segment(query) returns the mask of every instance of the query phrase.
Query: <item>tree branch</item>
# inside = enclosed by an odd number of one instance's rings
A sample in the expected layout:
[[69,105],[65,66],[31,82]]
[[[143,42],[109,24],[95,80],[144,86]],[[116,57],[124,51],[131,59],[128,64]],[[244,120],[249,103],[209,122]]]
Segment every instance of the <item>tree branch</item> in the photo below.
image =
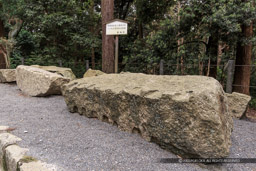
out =
[[200,43],[205,44],[203,45],[207,46],[207,43],[203,41],[199,40],[200,41],[194,41],[184,42],[184,43],[177,46],[173,47],[174,48],[172,49],[177,48],[179,47],[187,44]]

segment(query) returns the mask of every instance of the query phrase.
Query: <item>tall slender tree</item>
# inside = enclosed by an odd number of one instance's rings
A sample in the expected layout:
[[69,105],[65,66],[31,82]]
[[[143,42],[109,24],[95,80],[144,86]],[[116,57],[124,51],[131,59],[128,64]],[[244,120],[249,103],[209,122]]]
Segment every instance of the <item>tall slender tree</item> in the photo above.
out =
[[[235,71],[234,86],[233,91],[245,94],[250,95],[250,87],[249,89],[250,83],[251,69],[250,64],[251,66],[252,48],[252,43],[248,43],[243,45],[241,41],[239,41],[237,46],[236,65]],[[250,39],[253,35],[253,25],[252,22],[249,26],[245,25],[242,26],[242,33],[245,38]]]
[[[1,46],[2,46],[0,43],[0,65],[0,69],[5,69],[6,68],[5,53],[2,49],[3,49]],[[3,20],[0,20],[0,39],[3,39],[5,37],[5,33],[4,24]]]
[[106,23],[114,19],[114,0],[102,0],[101,3],[102,22],[102,68],[103,72],[108,73],[114,73],[114,50],[114,36],[112,36],[106,35]]
[[[243,41],[238,41],[237,46],[236,61],[236,65],[234,82],[234,86],[233,91],[245,94],[250,95],[250,88],[251,68],[252,48],[252,44],[250,41],[250,40],[253,36],[253,23],[252,21],[248,24],[244,24],[241,26],[242,30],[242,36],[246,39],[246,43],[242,42]],[[248,1],[251,5],[255,5],[253,3],[247,0],[242,0],[243,3],[247,3]]]

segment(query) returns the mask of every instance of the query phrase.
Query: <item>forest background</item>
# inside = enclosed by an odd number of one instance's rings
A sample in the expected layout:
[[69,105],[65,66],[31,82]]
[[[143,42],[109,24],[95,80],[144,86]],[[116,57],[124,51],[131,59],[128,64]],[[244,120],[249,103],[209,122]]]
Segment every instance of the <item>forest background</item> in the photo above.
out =
[[[216,78],[225,88],[226,80],[226,73],[224,69],[229,60],[236,60],[234,84],[243,86],[233,88],[239,92],[250,94],[253,98],[250,105],[256,109],[256,65],[255,26],[256,12],[254,0],[179,0],[159,0],[155,1],[149,0],[106,0],[114,3],[113,13],[115,18],[125,20],[129,22],[128,36],[120,36],[119,71],[140,72],[151,74],[159,74],[159,62],[164,59],[164,74],[179,75],[204,75]],[[85,61],[89,59],[91,69],[102,69],[102,0],[0,0],[0,69],[3,64],[8,68],[15,68],[23,59],[26,65],[54,65],[72,68],[77,77],[81,77],[85,71]]]

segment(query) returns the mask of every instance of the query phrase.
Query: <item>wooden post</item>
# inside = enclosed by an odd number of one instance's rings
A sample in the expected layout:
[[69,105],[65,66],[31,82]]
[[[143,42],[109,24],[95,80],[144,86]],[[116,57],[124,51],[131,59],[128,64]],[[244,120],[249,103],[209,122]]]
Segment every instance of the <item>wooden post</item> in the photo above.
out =
[[234,60],[230,60],[228,61],[227,70],[227,80],[226,89],[226,93],[230,93],[231,95],[232,91],[232,87],[234,78],[235,65],[235,61]]
[[117,35],[115,39],[115,73],[118,73],[118,57],[119,43],[119,36]]
[[59,63],[59,67],[62,67],[62,60],[60,58]]
[[24,57],[22,57],[21,60],[21,65],[24,65]]
[[162,58],[160,61],[160,75],[164,75],[164,60]]
[[90,70],[89,69],[89,60],[86,60],[86,71]]

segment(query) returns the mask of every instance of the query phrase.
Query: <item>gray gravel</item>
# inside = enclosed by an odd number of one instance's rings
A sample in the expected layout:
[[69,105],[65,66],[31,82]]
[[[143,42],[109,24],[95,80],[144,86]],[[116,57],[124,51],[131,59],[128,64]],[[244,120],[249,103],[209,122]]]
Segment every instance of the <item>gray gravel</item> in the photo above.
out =
[[[60,170],[69,171],[102,170],[143,170],[147,171],[154,170],[160,171],[163,170],[174,171],[182,170],[186,171],[201,170],[213,170],[256,171],[256,164],[233,164],[223,165],[219,167],[215,166],[207,167],[201,166],[194,164],[162,164],[158,162],[158,158],[176,158],[177,156],[160,148],[156,144],[147,142],[138,135],[120,131],[115,126],[93,119],[89,119],[78,114],[73,114],[69,113],[62,96],[53,96],[46,98],[40,98],[25,96],[20,92],[15,84],[0,84],[0,125],[4,125],[17,128],[12,133],[23,139],[21,146],[30,149],[29,154],[34,157],[50,164],[56,165]],[[239,120],[234,121],[234,131],[232,137],[233,144],[231,150],[230,158],[256,158],[256,124],[247,121]]]

